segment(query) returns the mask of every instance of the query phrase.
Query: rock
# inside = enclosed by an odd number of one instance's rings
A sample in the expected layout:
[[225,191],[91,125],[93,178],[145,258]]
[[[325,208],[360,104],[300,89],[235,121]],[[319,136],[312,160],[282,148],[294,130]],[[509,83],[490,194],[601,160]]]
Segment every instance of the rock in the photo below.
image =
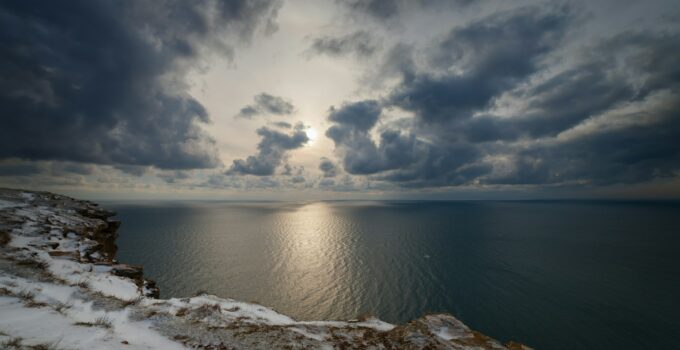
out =
[[143,289],[143,294],[147,297],[156,299],[160,298],[160,289],[156,286],[156,282],[150,279],[145,279],[142,291]]
[[80,256],[81,255],[77,252],[71,251],[49,251],[48,254],[53,257],[70,257],[74,259],[74,260],[78,260]]
[[143,266],[139,265],[118,264],[112,266],[111,273],[118,276],[125,277],[141,282],[138,284],[143,284],[142,279],[143,281]]

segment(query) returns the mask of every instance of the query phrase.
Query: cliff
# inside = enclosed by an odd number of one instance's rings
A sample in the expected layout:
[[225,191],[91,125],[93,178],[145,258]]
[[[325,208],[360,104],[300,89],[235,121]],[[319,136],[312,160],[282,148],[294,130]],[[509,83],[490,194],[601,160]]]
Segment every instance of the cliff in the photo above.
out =
[[344,321],[297,321],[264,306],[206,295],[189,298],[158,299],[158,290],[153,282],[144,277],[142,267],[118,263],[115,259],[117,228],[121,223],[111,217],[115,214],[101,208],[96,204],[50,193],[0,189],[0,348],[13,349],[318,349],[529,349],[518,343],[503,344],[470,329],[450,314],[437,314],[424,316],[404,325],[394,325],[372,318]]

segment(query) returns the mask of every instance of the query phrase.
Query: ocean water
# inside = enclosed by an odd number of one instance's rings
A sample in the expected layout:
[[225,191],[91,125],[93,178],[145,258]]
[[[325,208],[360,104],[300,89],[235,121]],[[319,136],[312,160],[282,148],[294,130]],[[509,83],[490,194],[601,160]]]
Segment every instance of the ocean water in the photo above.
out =
[[540,349],[680,349],[680,204],[647,202],[503,201],[441,202],[437,201],[387,202],[340,201],[299,203],[254,202],[110,203],[104,206],[116,210],[123,223],[119,231],[119,261],[144,265],[146,274],[158,282],[162,297],[192,296],[199,291],[246,301],[255,301],[301,320],[350,319],[360,314],[372,314],[390,322],[405,322],[429,312],[450,312],[472,328],[503,341],[514,339]]

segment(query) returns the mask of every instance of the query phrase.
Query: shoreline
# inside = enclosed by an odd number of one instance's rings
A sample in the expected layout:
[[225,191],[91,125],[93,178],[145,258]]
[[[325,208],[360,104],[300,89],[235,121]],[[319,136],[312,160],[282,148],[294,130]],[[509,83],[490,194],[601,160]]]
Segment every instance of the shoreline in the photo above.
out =
[[402,325],[393,325],[372,317],[345,321],[298,321],[264,306],[208,295],[200,295],[190,298],[158,299],[159,291],[154,282],[144,277],[142,266],[117,263],[115,258],[117,230],[121,222],[111,218],[116,214],[100,207],[95,203],[50,193],[7,189],[0,189],[0,314],[9,316],[0,318],[0,345],[24,349],[46,344],[55,349],[155,349],[273,349],[315,349],[319,348],[376,349],[406,348],[419,349],[530,349],[524,345],[513,342],[504,344],[472,330],[450,314],[426,315]]

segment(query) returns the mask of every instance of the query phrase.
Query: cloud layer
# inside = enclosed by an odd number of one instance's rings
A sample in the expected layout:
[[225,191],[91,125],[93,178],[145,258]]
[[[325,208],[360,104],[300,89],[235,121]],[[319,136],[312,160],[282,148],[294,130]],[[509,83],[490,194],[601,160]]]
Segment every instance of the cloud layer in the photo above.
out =
[[0,3],[0,115],[0,158],[16,157],[37,160],[47,159],[66,160],[104,164],[147,165],[170,169],[204,168],[220,165],[214,141],[200,126],[210,121],[206,109],[186,91],[185,74],[198,56],[211,49],[230,56],[234,43],[248,41],[256,30],[272,31],[276,27],[273,18],[280,4],[273,1],[213,1],[191,2],[169,0],[151,3],[131,1],[110,2],[93,0],[63,3],[34,1],[7,1]]
[[[602,185],[648,181],[678,176],[680,153],[680,110],[679,105],[680,67],[672,63],[680,60],[680,35],[666,32],[633,32],[616,35],[589,46],[583,55],[565,69],[549,68],[576,18],[571,9],[564,7],[528,7],[489,16],[455,28],[432,45],[433,49],[420,58],[420,64],[403,56],[414,52],[400,48],[398,65],[387,56],[386,62],[401,78],[381,102],[367,101],[348,103],[338,110],[332,110],[327,119],[335,124],[326,133],[334,142],[344,168],[350,174],[371,176],[374,180],[390,182],[405,187],[429,187],[471,185],[550,185],[569,184]],[[395,108],[412,113],[413,118],[408,124],[387,122],[375,128],[385,108]]]
[[395,195],[459,191],[513,190],[531,192],[572,189],[587,193],[604,189],[662,185],[677,188],[680,170],[680,28],[677,24],[680,5],[671,0],[645,2],[589,1],[348,0],[312,3],[299,0],[116,1],[80,0],[65,2],[1,1],[0,7],[0,186],[92,186],[194,190],[277,190],[303,193],[332,191]]
[[332,56],[342,56],[353,53],[360,57],[368,57],[373,55],[379,49],[379,45],[374,37],[367,31],[360,30],[355,32],[338,36],[321,36],[314,39],[310,47],[310,53],[319,54],[326,54]]
[[288,151],[302,147],[309,139],[302,124],[297,124],[289,134],[285,133],[265,127],[259,128],[256,133],[262,138],[257,146],[258,153],[253,156],[249,156],[245,159],[240,159],[234,160],[226,175],[251,175],[262,176],[273,175],[278,167],[284,164],[288,156]]
[[237,116],[238,117],[249,119],[258,115],[268,114],[272,115],[283,116],[292,114],[295,110],[294,105],[290,102],[281,97],[275,96],[266,93],[262,93],[254,96],[254,103],[246,106],[242,108]]

